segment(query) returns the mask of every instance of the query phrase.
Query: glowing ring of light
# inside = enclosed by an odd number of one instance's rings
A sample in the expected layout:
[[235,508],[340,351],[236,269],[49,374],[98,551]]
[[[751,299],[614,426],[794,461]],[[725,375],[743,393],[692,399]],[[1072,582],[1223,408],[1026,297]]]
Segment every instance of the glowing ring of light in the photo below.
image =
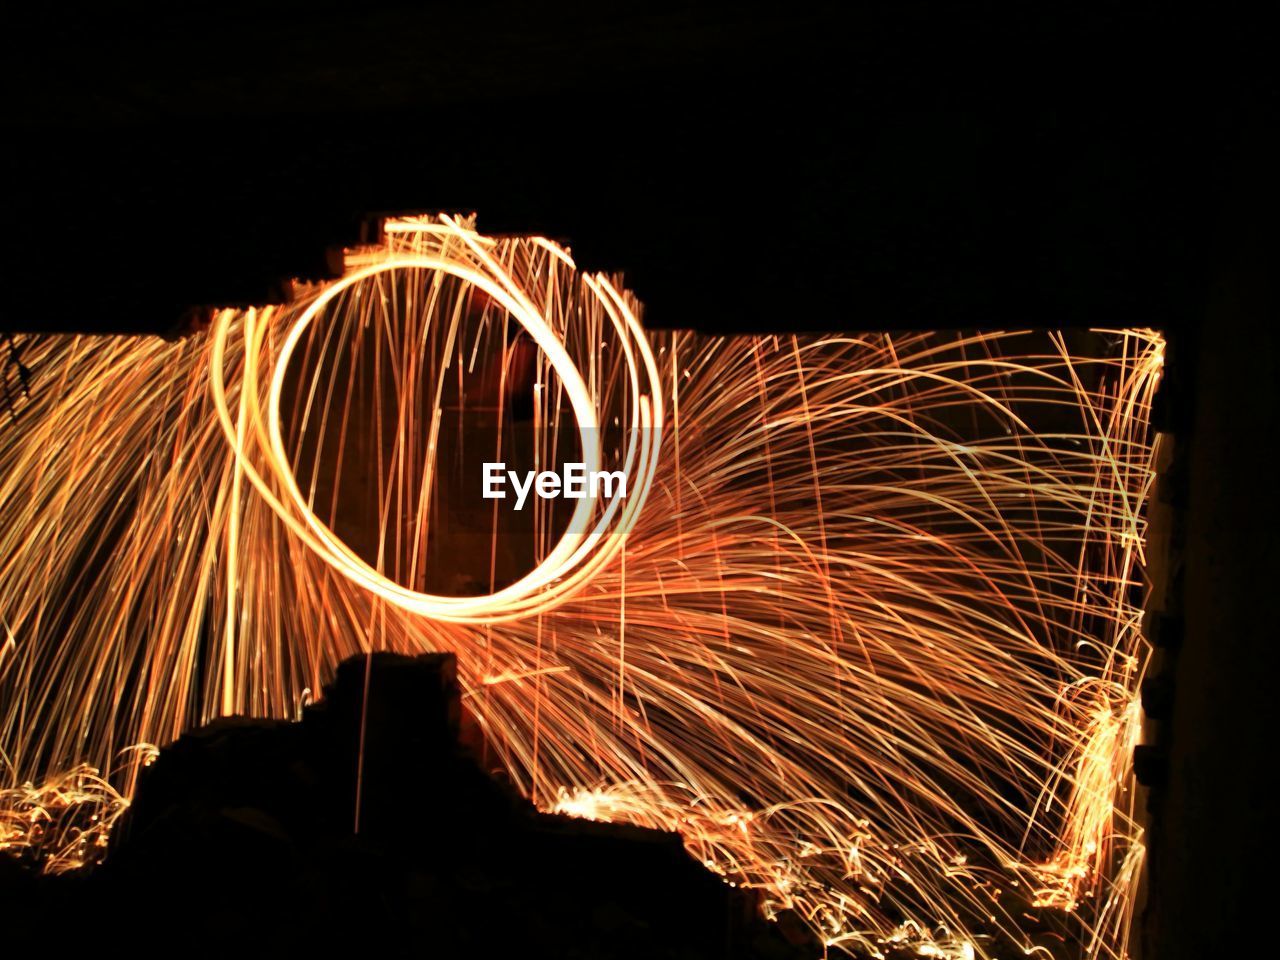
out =
[[[618,553],[620,542],[594,549],[611,524],[624,532],[633,524],[651,485],[660,442],[662,415],[660,379],[654,358],[637,319],[606,279],[585,277],[586,286],[607,313],[623,345],[633,403],[633,424],[647,435],[639,451],[638,484],[625,506],[620,505],[621,493],[612,497],[591,533],[574,532],[587,529],[598,506],[592,497],[579,502],[565,532],[547,557],[519,581],[489,595],[453,597],[417,592],[394,582],[357,556],[311,509],[303,497],[285,448],[279,410],[284,380],[294,350],[313,320],[338,294],[369,277],[399,269],[436,269],[478,287],[509,311],[545,353],[568,394],[578,428],[586,471],[598,468],[601,458],[596,405],[579,371],[547,321],[500,266],[474,242],[480,238],[444,217],[438,231],[459,237],[480,263],[467,263],[418,252],[393,255],[357,269],[324,288],[293,321],[274,360],[265,404],[266,428],[261,423],[258,359],[267,325],[256,327],[253,311],[246,315],[242,402],[253,415],[236,427],[227,404],[223,367],[232,314],[225,311],[215,326],[211,371],[211,386],[218,418],[237,456],[237,465],[287,526],[339,573],[399,607],[436,619],[454,622],[491,622],[521,617],[547,608],[575,589]],[[246,427],[267,461],[267,472],[285,492],[282,500],[246,456]],[[637,454],[633,436],[624,464],[629,477]],[[566,254],[543,243],[569,267],[574,266]],[[651,393],[642,392],[638,368],[642,367]]]
[[579,500],[567,529],[548,556],[520,580],[492,594],[469,597],[452,597],[423,593],[396,584],[353,553],[311,509],[303,497],[287,455],[281,429],[280,402],[286,370],[299,339],[322,309],[342,291],[371,276],[400,269],[435,269],[478,287],[509,311],[545,353],[565,389],[575,416],[587,471],[600,468],[599,437],[590,434],[598,426],[595,405],[579,371],[544,318],[484,274],[442,258],[418,255],[398,257],[357,270],[324,289],[293,323],[275,360],[267,404],[269,442],[276,475],[295,509],[325,546],[326,558],[347,575],[395,604],[428,616],[453,619],[460,615],[480,614],[529,595],[566,572],[565,561],[572,557],[586,535],[577,531],[586,527],[595,504],[589,497]]

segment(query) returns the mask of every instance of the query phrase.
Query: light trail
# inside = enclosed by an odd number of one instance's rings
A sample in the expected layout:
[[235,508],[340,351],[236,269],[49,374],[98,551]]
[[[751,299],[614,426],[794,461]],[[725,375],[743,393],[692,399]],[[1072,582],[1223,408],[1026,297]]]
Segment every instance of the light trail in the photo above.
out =
[[[1142,847],[1128,762],[1140,726],[1136,692],[1148,657],[1138,603],[1153,445],[1147,419],[1162,360],[1162,340],[1150,331],[725,338],[642,331],[636,304],[614,279],[578,274],[568,253],[545,239],[486,239],[465,222],[441,216],[389,222],[384,245],[349,252],[346,276],[281,308],[219,312],[211,330],[175,344],[147,338],[40,337],[22,345],[32,383],[17,420],[0,431],[0,847],[64,871],[94,860],[153,748],[222,713],[292,718],[343,658],[373,649],[454,652],[467,706],[516,785],[544,809],[679,831],[692,854],[731,883],[758,891],[765,911],[796,910],[831,947],[869,955],[1123,957]],[[489,532],[479,587],[443,590],[439,549],[461,516],[446,493],[478,416],[493,424],[496,450],[520,443],[510,407],[527,362],[538,463],[567,457],[628,472],[629,497],[578,502],[571,516],[538,506],[524,566]],[[373,476],[366,524],[347,518],[359,468]]]

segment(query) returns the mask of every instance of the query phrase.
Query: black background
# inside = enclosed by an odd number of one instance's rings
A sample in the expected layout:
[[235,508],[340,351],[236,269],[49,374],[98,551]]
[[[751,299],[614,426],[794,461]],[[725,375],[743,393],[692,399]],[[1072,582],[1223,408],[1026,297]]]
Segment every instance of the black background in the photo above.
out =
[[1149,325],[1171,333],[1168,402],[1160,424],[1180,438],[1183,649],[1171,663],[1177,697],[1160,735],[1168,783],[1153,792],[1151,911],[1142,921],[1148,957],[1205,957],[1251,946],[1261,890],[1248,879],[1269,858],[1268,713],[1276,557],[1274,257],[1275,83],[1262,23],[1216,10],[1149,3],[1088,7],[1047,4],[588,4],[571,0],[548,9],[517,3],[117,3],[84,15],[64,8],[6,15],[0,49],[7,91],[0,329],[174,333],[191,306],[267,301],[290,276],[322,276],[336,267],[332,249],[359,240],[377,212],[478,211],[483,231],[536,231],[570,241],[581,266],[625,269],[653,324],[715,331]]

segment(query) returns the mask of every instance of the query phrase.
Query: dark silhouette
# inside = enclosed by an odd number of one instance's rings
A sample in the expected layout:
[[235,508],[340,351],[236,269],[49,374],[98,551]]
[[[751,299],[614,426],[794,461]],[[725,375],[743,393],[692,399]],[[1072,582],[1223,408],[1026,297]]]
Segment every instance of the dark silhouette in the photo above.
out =
[[812,960],[822,952],[792,922],[783,929],[758,917],[753,899],[694,863],[674,834],[539,814],[511,788],[484,772],[459,741],[460,710],[451,657],[378,654],[344,662],[320,701],[308,707],[301,723],[229,717],[182,736],[145,771],[134,805],[117,827],[106,862],[85,876],[37,877],[0,856],[0,888],[9,918],[5,943],[47,948],[64,925],[94,931],[95,948],[132,942],[143,953],[219,953],[226,957],[295,956],[345,945],[364,954],[439,958],[522,957],[718,960],[731,957]]

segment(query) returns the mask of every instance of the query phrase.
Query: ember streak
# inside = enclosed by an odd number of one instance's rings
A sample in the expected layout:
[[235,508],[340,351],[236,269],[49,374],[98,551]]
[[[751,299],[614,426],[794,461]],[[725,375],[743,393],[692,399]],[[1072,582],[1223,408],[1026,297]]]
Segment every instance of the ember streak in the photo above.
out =
[[[986,956],[995,936],[1034,954],[1123,957],[1142,845],[1128,769],[1148,652],[1138,604],[1154,443],[1147,419],[1163,360],[1163,340],[1145,328],[1071,336],[1024,332],[722,338],[642,329],[639,306],[617,278],[579,273],[568,251],[542,238],[486,238],[469,221],[440,215],[389,222],[382,245],[348,250],[344,279],[307,288],[287,307],[220,311],[209,330],[186,339],[41,337],[24,340],[22,361],[34,374],[19,420],[0,432],[0,846],[62,870],[93,860],[99,843],[70,844],[43,825],[70,806],[97,805],[96,836],[104,836],[153,747],[221,714],[293,718],[344,658],[372,650],[454,653],[465,706],[514,785],[542,809],[677,831],[694,857],[729,882],[759,891],[766,914],[792,909],[831,947],[955,958]],[[443,494],[463,456],[498,464],[530,436],[538,470],[560,463],[569,443],[586,473],[622,471],[627,482],[563,506],[536,498],[525,513],[531,561],[520,570],[502,553],[500,516],[491,514],[478,590],[464,596],[434,586],[442,568],[468,559],[447,544],[460,520]],[[495,449],[464,450],[471,416],[491,418]],[[511,417],[506,369],[533,392],[525,416]],[[350,522],[352,503],[371,510],[369,522]],[[488,407],[467,409],[468,383]]]

